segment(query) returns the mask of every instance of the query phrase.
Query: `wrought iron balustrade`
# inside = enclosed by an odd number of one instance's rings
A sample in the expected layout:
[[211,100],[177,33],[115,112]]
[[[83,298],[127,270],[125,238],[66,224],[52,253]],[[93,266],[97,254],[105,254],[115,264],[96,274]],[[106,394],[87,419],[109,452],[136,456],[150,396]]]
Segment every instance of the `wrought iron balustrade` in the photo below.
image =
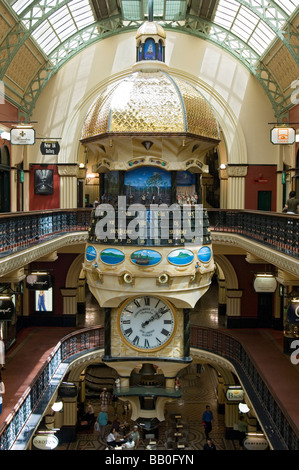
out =
[[67,210],[24,212],[0,214],[0,257],[7,256],[13,253],[30,247],[36,244],[64,234],[76,231],[87,231],[90,224],[91,209],[69,209]]
[[237,234],[262,244],[273,249],[297,258],[299,257],[299,216],[272,212],[241,210],[208,209],[209,222],[211,231],[218,232],[227,232]]

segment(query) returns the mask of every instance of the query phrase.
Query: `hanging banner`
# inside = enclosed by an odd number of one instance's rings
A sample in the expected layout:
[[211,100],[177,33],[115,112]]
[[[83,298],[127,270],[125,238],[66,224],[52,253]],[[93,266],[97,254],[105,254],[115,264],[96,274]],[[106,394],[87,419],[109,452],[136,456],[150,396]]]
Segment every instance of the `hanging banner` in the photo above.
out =
[[51,280],[51,276],[47,273],[31,273],[33,274],[29,274],[26,278],[26,288],[29,290],[48,290],[52,285]]
[[293,144],[295,141],[296,133],[294,128],[284,127],[276,127],[272,129],[271,128],[270,139],[273,144]]
[[13,315],[15,311],[15,307],[13,302],[10,296],[6,296],[2,295],[4,296],[0,296],[0,321],[11,321]]

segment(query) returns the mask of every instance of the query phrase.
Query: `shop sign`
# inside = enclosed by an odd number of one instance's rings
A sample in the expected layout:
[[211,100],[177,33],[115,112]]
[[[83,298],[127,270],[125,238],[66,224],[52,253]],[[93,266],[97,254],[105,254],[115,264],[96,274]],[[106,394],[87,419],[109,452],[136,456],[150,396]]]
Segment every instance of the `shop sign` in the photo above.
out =
[[48,434],[44,435],[39,435],[35,436],[33,440],[33,444],[37,449],[44,450],[52,450],[56,448],[58,446],[59,442],[58,438],[55,435],[51,434]]
[[15,307],[13,302],[10,296],[1,296],[0,299],[0,321],[11,321],[13,315],[15,311]]
[[29,290],[48,290],[51,286],[51,277],[49,274],[31,273],[33,274],[29,274],[26,278],[26,288]]
[[226,392],[226,397],[228,401],[242,401],[244,398],[244,390],[240,388],[234,387],[229,387]]
[[292,324],[299,323],[299,301],[295,302],[292,301],[289,306],[287,310],[287,315],[288,321]]
[[273,144],[293,144],[295,141],[296,134],[294,128],[284,127],[276,127],[272,129],[271,130],[270,139]]
[[35,131],[33,128],[23,127],[17,127],[19,128],[15,128],[11,129],[10,134],[10,138],[11,144],[16,145],[34,145],[35,143]]
[[268,443],[264,436],[247,436],[243,442],[243,446],[248,450],[266,450],[268,447]]
[[40,146],[40,150],[43,156],[44,155],[58,155],[60,150],[60,146],[58,142],[56,141],[50,141],[48,142],[42,142]]

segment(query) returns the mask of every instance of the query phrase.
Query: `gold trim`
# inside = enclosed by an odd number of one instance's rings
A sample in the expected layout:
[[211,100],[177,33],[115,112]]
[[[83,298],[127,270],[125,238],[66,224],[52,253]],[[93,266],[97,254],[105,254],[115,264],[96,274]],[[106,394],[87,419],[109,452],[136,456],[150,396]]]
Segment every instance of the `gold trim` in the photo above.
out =
[[130,303],[133,300],[139,297],[144,297],[147,295],[143,295],[137,296],[135,295],[124,301],[119,308],[117,316],[117,328],[120,336],[126,345],[132,349],[143,353],[147,351],[152,352],[158,351],[162,349],[170,343],[174,336],[176,332],[177,328],[177,313],[174,306],[166,299],[158,296],[149,295],[147,296],[155,299],[159,299],[169,306],[172,312],[174,319],[174,324],[173,331],[171,335],[165,343],[160,346],[153,348],[142,348],[132,345],[124,336],[121,329],[120,324],[120,318],[123,311],[126,305]]

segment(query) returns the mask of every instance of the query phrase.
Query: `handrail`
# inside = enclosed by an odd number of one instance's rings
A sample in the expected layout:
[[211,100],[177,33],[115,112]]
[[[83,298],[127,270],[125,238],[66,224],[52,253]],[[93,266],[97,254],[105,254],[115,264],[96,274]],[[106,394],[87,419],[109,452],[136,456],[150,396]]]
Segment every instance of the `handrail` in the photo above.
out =
[[[219,330],[191,325],[190,347],[205,350],[226,358],[234,365],[240,377],[246,384],[246,391],[251,401],[255,400],[263,405],[260,410],[262,418],[266,420],[265,429],[270,422],[268,438],[272,439],[273,450],[285,449],[292,450],[299,450],[299,437],[298,430],[293,428],[286,415],[263,379],[246,349],[239,341],[232,336]],[[14,410],[8,417],[0,430],[0,450],[11,450],[28,421],[38,406],[59,367],[62,363],[70,362],[80,355],[93,351],[104,348],[104,326],[99,326],[76,331],[63,338],[52,351],[47,360],[17,404]]]
[[299,215],[294,215],[281,213],[261,211],[229,209],[231,210],[217,209],[208,209],[210,227],[211,231],[218,232],[224,232],[237,234],[271,248],[276,251],[298,258],[299,256]]

